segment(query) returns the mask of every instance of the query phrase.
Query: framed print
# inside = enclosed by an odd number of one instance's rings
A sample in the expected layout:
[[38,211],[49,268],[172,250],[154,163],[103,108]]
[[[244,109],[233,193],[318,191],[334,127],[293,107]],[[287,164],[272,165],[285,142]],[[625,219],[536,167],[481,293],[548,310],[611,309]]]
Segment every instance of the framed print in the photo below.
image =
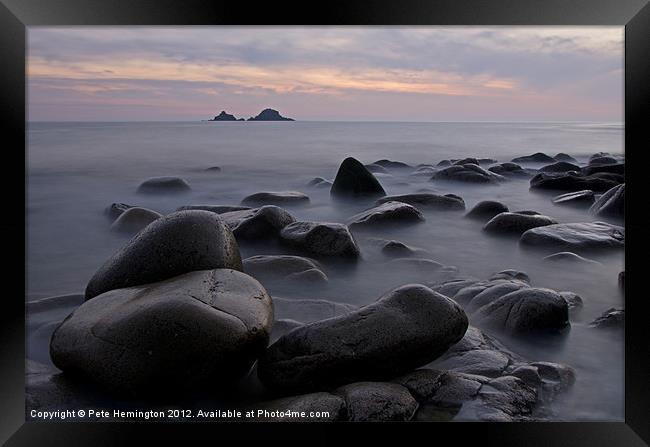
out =
[[8,445],[115,444],[153,435],[182,442],[189,433],[274,436],[286,430],[307,439],[336,439],[338,429],[401,438],[410,432],[499,445],[649,445],[648,335],[639,261],[630,259],[644,244],[641,190],[647,142],[645,117],[650,103],[650,8],[645,1],[523,1],[339,2],[308,9],[306,4],[241,5],[222,2],[2,1],[2,98],[6,148],[6,233],[14,252],[6,260],[5,323],[2,328],[2,439]]

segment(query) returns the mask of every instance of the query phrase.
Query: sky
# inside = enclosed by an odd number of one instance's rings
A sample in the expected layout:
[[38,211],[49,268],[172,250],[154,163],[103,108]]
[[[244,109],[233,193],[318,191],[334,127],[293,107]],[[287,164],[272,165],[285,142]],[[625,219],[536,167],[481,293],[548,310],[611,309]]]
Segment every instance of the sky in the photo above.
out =
[[204,26],[200,27],[29,27],[28,32],[28,120],[33,121],[191,121],[211,118],[222,110],[247,119],[265,108],[277,109],[286,117],[314,121],[623,121],[624,27],[258,27]]

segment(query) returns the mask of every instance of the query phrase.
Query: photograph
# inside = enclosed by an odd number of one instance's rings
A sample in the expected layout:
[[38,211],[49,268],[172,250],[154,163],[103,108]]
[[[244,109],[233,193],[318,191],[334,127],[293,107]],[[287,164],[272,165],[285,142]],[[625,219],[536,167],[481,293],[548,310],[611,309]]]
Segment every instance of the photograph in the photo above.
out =
[[26,421],[125,422],[151,421],[218,422],[625,422],[625,26],[44,26],[26,28],[25,79],[26,92],[25,415]]

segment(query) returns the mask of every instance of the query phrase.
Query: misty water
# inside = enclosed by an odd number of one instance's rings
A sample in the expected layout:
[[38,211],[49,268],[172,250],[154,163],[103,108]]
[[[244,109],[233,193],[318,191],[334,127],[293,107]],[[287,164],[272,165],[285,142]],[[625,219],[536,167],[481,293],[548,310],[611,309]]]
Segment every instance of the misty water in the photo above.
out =
[[[309,205],[286,207],[298,220],[345,222],[353,215],[371,206],[373,201],[340,202],[330,199],[329,189],[305,186],[317,175],[332,180],[341,161],[348,155],[367,163],[386,158],[414,165],[468,157],[491,157],[501,162],[540,151],[552,155],[564,151],[585,164],[591,154],[602,151],[620,155],[623,151],[623,126],[604,123],[341,123],[332,122],[230,123],[30,123],[28,132],[27,249],[27,301],[82,291],[95,270],[114,252],[128,241],[129,237],[109,232],[110,222],[103,210],[114,201],[150,208],[164,214],[188,204],[236,205],[247,195],[261,191],[301,191],[311,198]],[[392,288],[410,282],[430,283],[438,279],[406,267],[400,270],[383,255],[373,238],[394,239],[426,251],[425,257],[459,269],[455,276],[487,279],[492,273],[509,268],[525,271],[535,286],[575,292],[583,298],[584,308],[572,317],[572,328],[564,337],[524,341],[493,334],[508,347],[529,360],[567,363],[577,371],[577,380],[572,390],[552,405],[553,420],[623,420],[624,378],[623,335],[589,328],[588,323],[611,307],[624,307],[624,299],[617,285],[617,274],[624,269],[622,252],[588,254],[603,266],[577,267],[545,262],[541,259],[552,251],[521,249],[516,238],[487,236],[481,229],[483,223],[463,218],[464,211],[423,211],[427,221],[421,224],[354,232],[363,254],[357,264],[324,262],[330,284],[322,287],[269,288],[272,296],[319,299],[363,305],[373,301]],[[529,191],[528,179],[516,179],[496,186],[432,182],[429,175],[412,175],[414,169],[394,169],[377,177],[389,195],[429,191],[461,195],[469,209],[482,200],[500,200],[512,210],[534,210],[563,222],[597,221],[585,209],[557,206],[550,201],[554,194]],[[146,177],[176,175],[188,180],[193,192],[181,195],[139,195],[134,191]],[[271,244],[241,245],[242,258],[257,254],[287,254],[281,246]],[[49,363],[46,339],[29,342],[27,356]],[[55,310],[39,317],[38,325],[61,320],[65,316]],[[221,172],[205,171],[210,166],[221,166]]]

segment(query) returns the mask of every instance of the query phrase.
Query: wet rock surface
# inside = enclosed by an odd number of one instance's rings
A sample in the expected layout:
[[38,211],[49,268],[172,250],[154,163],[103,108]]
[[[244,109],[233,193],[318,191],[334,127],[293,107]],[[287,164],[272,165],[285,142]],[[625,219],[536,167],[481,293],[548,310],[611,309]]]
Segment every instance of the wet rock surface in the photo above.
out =
[[190,185],[183,178],[167,176],[165,177],[154,177],[147,180],[140,184],[137,190],[138,193],[147,194],[181,193],[189,192],[191,189]]
[[318,256],[333,256],[345,258],[357,258],[360,254],[359,248],[354,238],[346,225],[337,223],[315,222],[294,222],[284,227],[280,233],[280,238],[282,242],[298,250]]
[[548,249],[555,249],[560,248],[568,251],[585,250],[623,249],[625,242],[625,231],[623,227],[601,222],[579,223],[556,224],[532,229],[527,231],[521,236],[520,243],[527,246],[533,246]]
[[268,239],[277,237],[282,229],[295,222],[295,218],[287,211],[282,208],[272,205],[269,205],[258,208],[222,213],[221,217],[231,230],[237,239],[242,240],[253,240]]
[[386,195],[384,190],[380,183],[366,167],[354,158],[348,156],[341,164],[331,188],[331,194],[334,196],[344,197],[367,196],[382,196]]
[[451,194],[442,195],[433,193],[419,193],[417,194],[408,194],[393,196],[388,196],[378,200],[377,203],[379,205],[388,202],[394,201],[409,204],[421,210],[429,209],[436,210],[461,210],[465,209],[465,203],[461,197]]
[[418,209],[411,205],[405,203],[394,201],[389,201],[362,212],[350,218],[348,222],[348,226],[353,229],[391,225],[398,224],[411,224],[423,222],[425,219],[423,215]]

